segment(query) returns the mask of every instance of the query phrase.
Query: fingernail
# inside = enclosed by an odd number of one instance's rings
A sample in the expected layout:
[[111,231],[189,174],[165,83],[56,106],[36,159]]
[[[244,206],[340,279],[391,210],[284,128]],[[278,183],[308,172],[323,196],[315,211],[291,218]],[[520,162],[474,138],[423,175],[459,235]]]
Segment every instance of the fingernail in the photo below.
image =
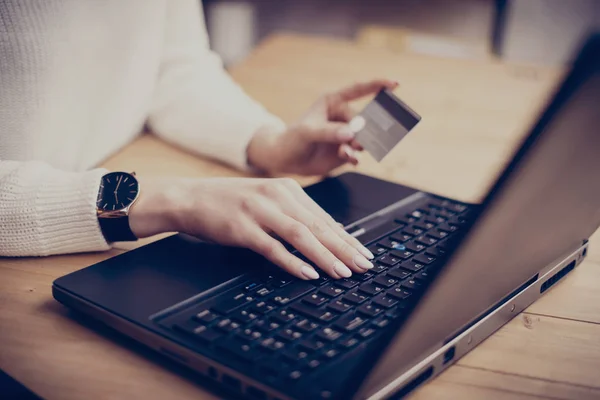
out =
[[319,274],[312,268],[308,266],[304,265],[301,268],[301,273],[307,278],[312,280],[319,279]]
[[368,259],[370,260],[374,258],[374,257],[373,253],[363,246],[360,246],[358,250],[359,250],[360,253]]
[[345,141],[350,140],[355,137],[354,136],[355,134],[352,130],[350,126],[346,125],[346,126],[341,127],[338,132],[338,138],[341,140]]
[[337,274],[341,276],[341,277],[348,278],[352,276],[352,271],[340,262],[336,261],[334,265],[334,270]]
[[350,160],[354,160],[356,158],[354,154],[354,152],[351,148],[347,147],[345,148],[344,149],[344,153]]
[[358,254],[354,256],[353,260],[356,265],[360,268],[365,269],[371,269],[373,268],[373,264],[366,259],[366,258],[359,254]]

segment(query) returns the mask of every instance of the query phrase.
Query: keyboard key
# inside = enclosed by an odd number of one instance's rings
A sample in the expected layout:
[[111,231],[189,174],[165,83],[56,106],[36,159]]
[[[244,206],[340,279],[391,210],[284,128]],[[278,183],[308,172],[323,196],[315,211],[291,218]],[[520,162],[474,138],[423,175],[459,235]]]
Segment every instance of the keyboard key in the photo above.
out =
[[206,343],[212,343],[223,336],[223,334],[217,331],[212,328],[204,327],[199,327],[195,332],[195,338],[196,338]]
[[421,263],[415,262],[413,260],[406,262],[402,263],[399,267],[403,269],[407,270],[411,272],[417,272],[421,270],[421,269],[425,267],[425,265]]
[[446,209],[453,212],[461,213],[467,210],[468,207],[465,205],[457,203],[450,203],[450,204],[446,206]]
[[423,229],[417,228],[413,226],[409,226],[409,227],[403,229],[402,232],[403,233],[413,236],[416,236],[421,235],[424,231]]
[[331,328],[323,328],[318,331],[315,335],[317,338],[324,340],[322,341],[328,341],[330,342],[336,340],[342,336],[342,333],[338,331]]
[[315,307],[318,307],[324,304],[330,300],[330,297],[328,297],[319,293],[315,293],[307,295],[301,300],[305,303],[311,305]]
[[224,331],[225,332],[232,332],[240,328],[241,325],[238,323],[229,319],[225,319],[220,321],[219,321],[215,327],[220,330]]
[[307,319],[303,319],[295,324],[295,328],[305,333],[309,333],[315,330],[319,327],[319,325]]
[[295,281],[294,283],[286,285],[286,286],[276,292],[274,297],[270,300],[273,302],[280,305],[284,305],[310,292],[316,288],[313,285],[305,281]]
[[375,276],[374,274],[370,272],[368,272],[361,274],[357,274],[354,278],[360,281],[363,282],[367,281],[371,279]]
[[320,273],[318,279],[309,281],[310,283],[316,286],[321,286],[330,281],[331,279],[330,277],[323,273]]
[[295,303],[290,307],[295,311],[305,316],[324,322],[328,322],[334,319],[336,315],[330,311],[312,307],[308,305],[301,303]]
[[357,308],[357,312],[359,312],[364,315],[371,318],[376,316],[382,312],[383,310],[382,308],[376,305],[368,304],[363,304]]
[[[267,375],[276,377],[285,372],[289,369],[289,366],[283,364],[281,359],[273,357],[264,358],[260,361],[259,368],[261,373]],[[262,346],[260,349],[263,350]]]
[[321,349],[326,346],[324,342],[313,337],[306,339],[298,343],[298,347],[305,350],[309,352],[313,352]]
[[426,249],[428,247],[427,246],[421,243],[415,242],[416,241],[412,241],[405,244],[407,250],[408,250],[414,253],[418,253]]
[[286,359],[292,362],[293,363],[297,363],[308,358],[308,354],[307,352],[300,349],[289,348],[282,351],[281,356]]
[[436,258],[426,254],[421,254],[423,255],[419,255],[414,258],[413,261],[417,263],[428,265],[435,261],[437,259]]
[[382,265],[389,267],[391,267],[397,264],[402,261],[402,259],[396,256],[394,252],[383,255],[376,259],[376,262]]
[[354,315],[351,313],[343,316],[334,323],[334,326],[344,331],[349,332],[353,331],[363,325],[367,321],[363,317]]
[[401,287],[410,291],[415,291],[420,289],[422,285],[415,280],[414,279],[410,279],[408,280],[403,282],[401,286]]
[[372,273],[378,274],[383,272],[387,270],[388,267],[385,266],[380,264],[375,263],[373,268],[369,271]]
[[421,225],[426,229],[424,230],[428,230],[436,226],[438,224],[434,221],[429,220],[431,219],[426,219],[422,221],[421,220]]
[[322,354],[322,358],[329,360],[334,358],[338,356],[340,353],[341,352],[337,349],[329,349]]
[[200,322],[207,323],[213,322],[215,320],[219,318],[220,317],[216,314],[208,310],[203,310],[195,315],[194,318],[195,319]]
[[372,328],[368,327],[364,327],[359,330],[357,334],[360,337],[364,339],[366,339],[372,336],[376,333],[376,330]]
[[416,282],[420,282],[423,283],[429,281],[431,278],[430,274],[429,274],[425,271],[420,271],[419,273],[415,274],[414,279],[418,281]]
[[376,256],[380,255],[386,252],[388,248],[375,244],[368,247],[368,249]]
[[256,314],[250,311],[246,310],[241,310],[236,312],[231,315],[231,318],[243,324],[246,324],[251,321],[257,318],[259,314]]
[[389,325],[390,320],[387,317],[383,316],[384,317],[380,317],[372,321],[372,325],[376,326],[378,328],[384,328]]
[[327,308],[335,312],[339,313],[343,313],[353,307],[349,304],[339,300],[337,300],[332,302],[327,305]]
[[447,232],[436,229],[435,230],[429,231],[427,234],[427,236],[431,237],[439,241],[447,237],[448,235],[448,233]]
[[263,335],[260,331],[251,328],[247,328],[237,333],[236,336],[237,337],[243,340],[250,341],[261,339]]
[[383,286],[387,288],[391,287],[397,283],[398,283],[398,280],[390,276],[388,275],[390,274],[384,274],[386,275],[381,275],[376,278],[372,281],[375,284]]
[[401,287],[397,287],[391,289],[386,292],[386,295],[389,296],[393,297],[399,300],[403,300],[409,297],[411,294],[410,292]]
[[459,229],[458,228],[457,226],[452,224],[445,223],[438,226],[438,228],[439,230],[444,231],[450,233],[455,232]]
[[276,288],[280,288],[288,285],[293,282],[293,278],[289,277],[271,276],[268,280],[267,282],[271,287]]
[[271,332],[280,328],[281,324],[275,321],[259,320],[253,326],[253,328],[260,330],[264,332]]
[[291,328],[286,328],[277,333],[277,338],[282,340],[285,341],[293,341],[301,338],[303,335],[302,333]]
[[396,268],[391,270],[385,275],[394,278],[398,280],[402,280],[405,279],[410,276],[410,273],[401,269]]
[[429,246],[431,246],[437,243],[438,240],[431,236],[427,235],[422,235],[414,239],[419,243],[420,243],[428,247]]
[[413,225],[413,229],[416,231],[417,230],[422,230],[420,231],[424,232],[431,228],[429,227],[427,227],[426,224],[422,223],[417,223]]
[[395,258],[401,260],[399,261],[405,260],[411,258],[414,254],[414,253],[408,250],[407,250],[399,252],[400,251],[393,251],[389,253],[389,254]]
[[390,239],[397,242],[402,243],[404,243],[410,240],[415,236],[404,233],[400,232],[402,233],[397,233],[391,236]]
[[428,218],[424,220],[424,223],[432,225],[432,227],[434,227],[441,223],[445,222],[445,219],[444,219],[440,217],[428,217]]
[[321,365],[321,362],[317,359],[312,359],[307,362],[306,361],[306,366],[309,370],[313,370],[317,368]]
[[343,298],[344,301],[348,303],[358,305],[356,304],[361,304],[367,300],[368,300],[368,297],[360,293],[355,291],[356,292],[351,292],[346,294]]
[[347,349],[351,348],[355,346],[359,343],[359,340],[353,337],[349,337],[344,339],[343,339],[337,343],[338,346],[343,348]]
[[249,304],[254,301],[254,297],[244,292],[238,292],[238,293],[222,295],[217,298],[217,304],[211,308],[218,313],[223,314],[228,314],[244,306]]
[[394,249],[398,249],[400,250],[404,249],[404,245],[400,242],[390,238],[385,238],[378,242],[378,246],[383,247],[390,250]]
[[262,341],[259,347],[263,350],[271,352],[275,351],[279,351],[281,349],[285,347],[285,343],[274,338],[267,338]]
[[277,307],[264,301],[261,301],[257,303],[254,306],[249,309],[251,312],[263,315],[268,313],[275,309]]
[[253,292],[263,287],[262,283],[261,283],[257,281],[253,281],[246,283],[244,286],[244,290],[247,292]]
[[254,361],[260,356],[258,352],[248,344],[240,341],[236,339],[226,339],[218,343],[218,347],[232,354],[245,361],[250,362]]
[[364,283],[359,286],[358,290],[369,295],[374,295],[379,293],[385,290],[385,287],[369,282],[368,283]]
[[302,371],[298,370],[293,370],[288,374],[287,378],[292,381],[298,381],[303,375]]
[[195,334],[195,330],[199,328],[204,326],[195,321],[190,319],[186,319],[186,320],[180,322],[173,325],[173,328],[180,331],[190,334]]
[[456,213],[451,211],[446,210],[448,209],[444,209],[439,211],[434,215],[439,216],[444,218],[448,218],[447,219],[456,215]]
[[259,297],[264,297],[268,295],[273,292],[273,289],[265,287],[261,287],[263,288],[259,288],[254,294]]
[[330,284],[330,285],[324,287],[319,290],[318,294],[323,294],[329,297],[336,297],[344,293],[346,291],[340,287],[336,287]]
[[295,314],[288,309],[282,309],[270,315],[270,318],[276,322],[283,324],[284,324],[293,320],[296,318],[296,314]]
[[440,258],[444,256],[445,254],[445,252],[440,250],[438,247],[434,247],[427,249],[428,250],[424,253],[427,255],[434,256],[432,257]]
[[401,225],[408,225],[409,222],[402,216],[398,217],[397,216],[394,220],[396,224]]
[[378,296],[373,299],[373,303],[386,309],[395,306],[398,302],[397,300],[390,296],[380,296],[382,295]]
[[360,283],[359,282],[353,279],[345,278],[341,278],[343,279],[336,280],[332,283],[335,285],[346,289],[350,289],[358,285]]

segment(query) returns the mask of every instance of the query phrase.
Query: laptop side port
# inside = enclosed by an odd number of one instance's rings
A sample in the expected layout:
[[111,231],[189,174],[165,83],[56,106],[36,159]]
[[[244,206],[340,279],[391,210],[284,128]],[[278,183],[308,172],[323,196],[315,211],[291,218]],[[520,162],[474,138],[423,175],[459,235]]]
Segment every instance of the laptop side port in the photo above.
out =
[[555,284],[561,279],[569,272],[574,269],[576,264],[576,260],[574,260],[552,276],[542,284],[540,289],[540,293],[543,293]]
[[453,346],[445,352],[443,358],[443,364],[445,365],[454,359],[456,350],[455,346]]
[[434,367],[430,366],[416,377],[408,383],[397,392],[394,394],[393,398],[400,398],[406,395],[433,376],[434,371]]

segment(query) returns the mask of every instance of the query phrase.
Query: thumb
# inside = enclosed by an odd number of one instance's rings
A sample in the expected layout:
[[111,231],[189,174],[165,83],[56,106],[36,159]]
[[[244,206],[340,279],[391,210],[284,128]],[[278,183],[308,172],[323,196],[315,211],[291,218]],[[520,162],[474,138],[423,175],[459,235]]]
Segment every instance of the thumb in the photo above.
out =
[[326,124],[315,127],[306,127],[303,131],[303,135],[305,139],[316,142],[337,143],[346,143],[354,140],[355,134],[347,123],[337,122],[327,122]]

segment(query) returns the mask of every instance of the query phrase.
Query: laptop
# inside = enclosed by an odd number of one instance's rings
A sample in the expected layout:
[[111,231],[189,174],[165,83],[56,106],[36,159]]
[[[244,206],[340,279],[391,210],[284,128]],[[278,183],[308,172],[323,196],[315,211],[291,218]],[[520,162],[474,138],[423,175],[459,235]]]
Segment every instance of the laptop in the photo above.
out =
[[481,204],[469,204],[356,173],[346,173],[305,188],[307,193],[377,255],[374,270],[336,281],[323,274],[317,281],[300,281],[269,264],[265,259],[247,250],[211,244],[177,234],[59,278],[53,283],[53,295],[58,301],[91,316],[210,379],[233,396],[254,399],[378,399],[403,396],[444,370],[555,285],[586,257],[588,239],[600,222],[600,36],[594,33],[581,48],[571,70],[534,126]]

